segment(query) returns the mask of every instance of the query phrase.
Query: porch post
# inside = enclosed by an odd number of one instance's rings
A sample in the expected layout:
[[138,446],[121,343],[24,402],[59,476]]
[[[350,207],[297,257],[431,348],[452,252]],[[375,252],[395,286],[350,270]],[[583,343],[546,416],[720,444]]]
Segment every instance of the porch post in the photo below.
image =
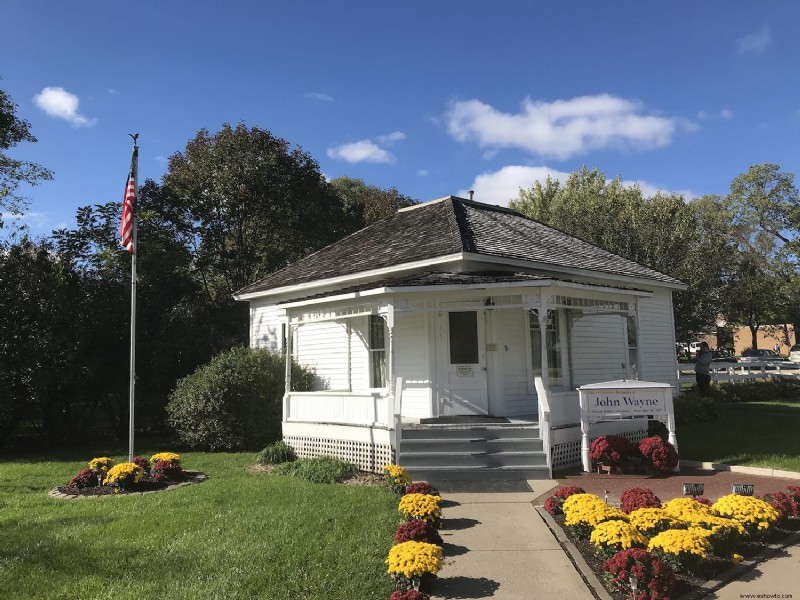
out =
[[292,325],[290,312],[287,309],[287,327],[285,349],[285,391],[283,399],[282,417],[282,421],[285,422],[289,415],[289,402],[291,386],[292,363],[293,343],[293,332],[294,328]]
[[390,398],[394,401],[395,391],[395,374],[396,370],[395,359],[394,328],[394,307],[393,302],[389,302],[387,308],[386,321],[388,330],[387,383]]
[[542,292],[540,302],[540,307],[538,311],[538,316],[540,335],[541,369],[541,376],[544,389],[549,389],[549,368],[547,340],[547,336],[548,296]]

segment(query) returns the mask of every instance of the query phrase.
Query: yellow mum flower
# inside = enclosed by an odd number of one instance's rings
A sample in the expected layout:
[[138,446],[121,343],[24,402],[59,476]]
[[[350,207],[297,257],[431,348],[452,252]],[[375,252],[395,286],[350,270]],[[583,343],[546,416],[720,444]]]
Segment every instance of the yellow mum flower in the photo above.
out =
[[652,536],[662,531],[669,529],[679,529],[685,526],[683,522],[671,516],[661,508],[652,508],[648,507],[634,510],[628,516],[630,522],[638,530],[646,536]]
[[592,494],[574,494],[565,500],[562,506],[562,510],[565,516],[565,525],[585,525],[593,527],[602,522],[610,520],[620,520],[627,521],[627,516],[618,509],[608,505],[598,497]]
[[730,494],[719,499],[712,507],[720,515],[734,519],[739,522],[750,531],[766,530],[778,520],[779,516],[777,511],[768,503],[763,500],[753,497]]
[[387,572],[394,576],[402,576],[409,580],[415,577],[420,577],[425,574],[435,575],[442,567],[442,549],[439,545],[413,541],[408,541],[396,545],[391,548],[386,563],[388,567]]
[[650,540],[647,547],[648,552],[659,549],[665,553],[674,555],[678,557],[682,554],[694,555],[702,558],[706,558],[710,549],[710,543],[709,538],[712,532],[700,528],[690,527],[689,529],[683,530],[668,530],[660,533]]
[[116,484],[124,486],[139,482],[143,476],[143,470],[136,464],[127,462],[111,467],[103,481],[103,485]]
[[384,475],[392,479],[395,484],[407,485],[411,483],[411,478],[405,469],[399,465],[391,464],[383,467]]
[[181,457],[179,454],[171,452],[161,452],[155,454],[150,457],[150,463],[154,465],[156,462],[163,461],[169,462],[174,464],[179,465],[181,461]]
[[599,548],[597,549],[608,548],[618,551],[635,547],[644,547],[648,541],[632,524],[619,520],[612,520],[599,523],[593,530],[590,537],[590,542]]
[[441,497],[427,494],[412,493],[404,495],[400,500],[398,510],[407,520],[421,520],[432,523],[438,520],[441,516],[441,512],[439,504]]
[[92,459],[88,464],[89,468],[93,471],[102,471],[106,472],[114,466],[115,462],[113,458],[107,457],[98,457]]

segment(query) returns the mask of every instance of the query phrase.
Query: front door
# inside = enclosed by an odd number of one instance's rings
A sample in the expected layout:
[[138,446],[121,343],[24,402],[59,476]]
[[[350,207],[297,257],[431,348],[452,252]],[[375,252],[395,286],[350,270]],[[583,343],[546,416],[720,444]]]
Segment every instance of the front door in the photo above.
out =
[[440,415],[488,415],[488,403],[485,334],[485,318],[483,310],[447,311],[444,326],[444,337],[446,353],[446,381],[442,391]]

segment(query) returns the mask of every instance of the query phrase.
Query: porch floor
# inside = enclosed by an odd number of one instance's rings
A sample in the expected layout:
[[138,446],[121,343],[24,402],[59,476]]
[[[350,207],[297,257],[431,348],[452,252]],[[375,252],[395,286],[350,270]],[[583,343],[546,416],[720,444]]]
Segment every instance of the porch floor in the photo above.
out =
[[445,427],[449,425],[462,426],[473,426],[477,427],[486,426],[507,426],[511,427],[530,426],[538,426],[538,415],[533,415],[524,415],[512,417],[495,417],[483,415],[456,415],[431,418],[426,418],[415,420],[403,420],[402,425],[402,429],[430,428]]

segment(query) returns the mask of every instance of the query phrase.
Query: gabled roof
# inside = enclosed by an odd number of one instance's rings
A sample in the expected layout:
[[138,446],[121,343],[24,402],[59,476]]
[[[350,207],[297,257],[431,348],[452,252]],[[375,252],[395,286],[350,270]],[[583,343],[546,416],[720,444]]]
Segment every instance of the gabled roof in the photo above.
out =
[[508,209],[451,196],[400,210],[391,217],[371,225],[324,248],[238,291],[237,295],[248,294],[415,262],[461,253],[471,253],[483,256],[534,262],[538,266],[546,265],[637,278],[670,285],[682,285],[680,281],[607,251]]

